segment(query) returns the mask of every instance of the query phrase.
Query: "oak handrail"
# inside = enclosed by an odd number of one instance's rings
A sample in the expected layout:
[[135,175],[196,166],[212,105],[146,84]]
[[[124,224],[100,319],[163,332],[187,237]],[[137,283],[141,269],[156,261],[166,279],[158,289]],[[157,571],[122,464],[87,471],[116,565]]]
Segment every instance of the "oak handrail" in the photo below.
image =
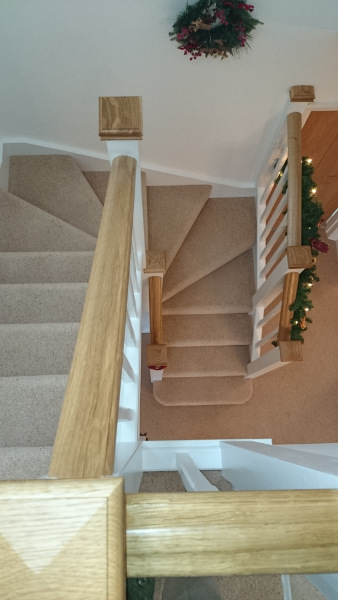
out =
[[288,222],[287,227],[288,246],[301,246],[301,230],[302,208],[302,158],[301,135],[302,122],[301,121],[301,115],[298,111],[288,114],[287,121],[288,157],[288,201],[287,218]]
[[132,229],[136,167],[136,160],[127,156],[119,156],[113,161],[89,283],[78,336],[49,471],[50,476],[61,478],[72,478],[76,479],[98,477],[112,474],[113,470],[123,352]]
[[323,490],[304,490],[201,493],[187,494],[138,494],[126,496],[127,537],[127,577],[205,576],[238,574],[299,573],[325,573],[337,571],[338,555],[338,490]]

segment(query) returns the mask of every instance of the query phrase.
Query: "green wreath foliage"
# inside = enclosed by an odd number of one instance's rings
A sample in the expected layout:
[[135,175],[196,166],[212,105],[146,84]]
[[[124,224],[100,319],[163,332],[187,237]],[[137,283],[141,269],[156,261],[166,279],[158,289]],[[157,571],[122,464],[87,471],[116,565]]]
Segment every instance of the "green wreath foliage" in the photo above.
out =
[[254,6],[245,2],[237,0],[228,1],[224,0],[198,0],[195,4],[189,5],[179,14],[169,35],[171,40],[179,43],[178,48],[193,60],[203,55],[224,58],[229,54],[239,53],[244,47],[249,46],[248,42],[252,39],[251,32],[262,22],[252,16]]

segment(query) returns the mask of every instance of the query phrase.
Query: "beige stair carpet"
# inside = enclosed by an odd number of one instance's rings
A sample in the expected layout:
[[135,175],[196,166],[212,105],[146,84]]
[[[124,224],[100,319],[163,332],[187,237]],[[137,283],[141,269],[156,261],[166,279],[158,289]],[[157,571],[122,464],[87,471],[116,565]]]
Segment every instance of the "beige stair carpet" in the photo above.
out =
[[29,283],[62,283],[88,282],[94,253],[91,251],[67,252],[0,252],[0,283],[6,284]]
[[252,393],[252,384],[251,380],[233,376],[231,377],[193,377],[167,378],[160,382],[153,383],[153,393],[156,400],[161,404],[167,406],[207,406],[233,404],[243,404],[250,400]]
[[[164,277],[163,290],[163,297],[164,301],[241,254],[253,246],[255,242],[256,232],[255,207],[253,198],[230,198],[216,199],[212,198],[208,200],[189,232]],[[153,228],[149,226],[149,237]]]
[[184,347],[195,346],[216,346],[239,345],[249,345],[252,340],[252,320],[248,314],[215,314],[187,315],[163,315],[163,338],[168,346]]
[[229,346],[178,347],[168,347],[168,366],[164,371],[164,378],[176,377],[235,376],[240,375],[245,376],[247,373],[246,366],[250,360],[248,347],[244,346]]
[[148,238],[148,244],[149,250],[156,252],[166,252],[166,267],[168,268],[181,246],[192,226],[209,197],[211,186],[202,186],[185,186],[147,186]]
[[33,204],[91,235],[97,236],[101,220],[102,206],[97,197],[73,158],[65,155],[48,155],[46,156],[12,156],[10,160],[9,185],[9,192]]
[[96,245],[96,238],[35,206],[9,193],[0,190],[1,233],[0,240],[0,252],[23,251],[42,251],[46,250],[53,251],[77,251],[94,250]]
[[193,284],[163,303],[163,315],[183,314],[249,313],[252,309],[252,297],[255,291],[254,282],[253,259],[252,250],[248,250],[234,259]]
[[102,205],[104,204],[107,189],[110,173],[109,171],[84,171],[83,174],[89,184]]
[[87,283],[32,283],[10,284],[0,284],[0,323],[57,323],[80,322],[87,288]]

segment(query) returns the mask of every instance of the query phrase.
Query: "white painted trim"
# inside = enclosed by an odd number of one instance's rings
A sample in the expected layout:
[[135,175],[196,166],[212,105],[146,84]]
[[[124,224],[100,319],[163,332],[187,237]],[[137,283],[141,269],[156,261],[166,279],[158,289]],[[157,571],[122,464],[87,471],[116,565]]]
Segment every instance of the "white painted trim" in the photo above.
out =
[[282,586],[283,590],[283,600],[292,600],[292,596],[290,583],[290,579],[289,575],[281,575]]
[[[139,164],[139,144],[138,140],[108,140],[106,142],[110,163],[112,163],[114,159],[120,156],[127,156],[135,159]],[[139,188],[136,182],[136,190]]]
[[177,453],[176,456],[177,470],[179,473],[185,488],[187,492],[219,492],[218,488],[210,483],[197,467],[191,458],[187,453]]
[[[142,443],[143,459],[143,471],[177,471],[176,456],[179,453],[188,454],[200,470],[220,470],[222,466],[221,447],[220,443],[225,440],[178,440],[156,441],[145,441]],[[260,439],[259,442],[271,444],[271,439]]]
[[286,362],[281,362],[280,355],[280,348],[275,346],[271,351],[256,359],[251,362],[247,365],[247,370],[248,374],[244,377],[252,379],[267,373],[275,369],[283,366],[289,364]]
[[157,381],[162,381],[163,377],[163,373],[164,371],[162,368],[161,370],[149,369],[149,371],[151,383],[153,383]]

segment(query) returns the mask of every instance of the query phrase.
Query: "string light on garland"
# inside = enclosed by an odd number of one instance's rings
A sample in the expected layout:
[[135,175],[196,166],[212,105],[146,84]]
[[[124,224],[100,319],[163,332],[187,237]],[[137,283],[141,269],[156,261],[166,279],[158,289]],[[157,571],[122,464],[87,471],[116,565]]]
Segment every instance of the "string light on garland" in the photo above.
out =
[[[321,203],[316,197],[317,187],[315,183],[312,179],[312,175],[314,171],[311,158],[303,157],[302,160],[302,232],[301,241],[302,245],[311,245],[312,259],[312,267],[304,269],[299,275],[299,278],[295,302],[288,309],[293,312],[293,316],[290,322],[291,326],[290,339],[299,341],[304,344],[303,332],[307,329],[307,325],[312,322],[308,314],[313,307],[312,301],[308,298],[313,286],[314,281],[318,282],[319,278],[316,274],[316,262],[319,251],[326,253],[329,249],[328,245],[320,239],[319,229],[322,228],[323,221],[322,216],[324,214]],[[276,177],[275,184],[277,185],[285,170],[287,165],[287,160]],[[283,187],[282,194],[286,193],[288,184],[286,182]],[[278,346],[278,340],[272,342],[273,346]]]
[[179,14],[169,35],[172,41],[178,42],[178,48],[193,61],[203,55],[224,58],[239,52],[244,48],[249,46],[248,42],[252,39],[251,32],[262,22],[252,16],[254,5],[238,0],[227,1],[223,0],[198,0],[195,4],[189,5]]
[[302,245],[311,245],[312,259],[312,267],[305,269],[300,273],[299,278],[295,302],[289,307],[293,314],[291,321],[291,328],[290,339],[304,342],[303,332],[307,329],[307,325],[312,322],[308,314],[313,307],[312,301],[309,298],[314,282],[318,282],[319,278],[316,274],[316,257],[320,251],[327,252],[329,246],[320,240],[319,227],[322,221],[323,211],[321,203],[316,197],[317,187],[312,178],[314,170],[311,158],[303,157],[302,162],[302,237],[301,241]]

